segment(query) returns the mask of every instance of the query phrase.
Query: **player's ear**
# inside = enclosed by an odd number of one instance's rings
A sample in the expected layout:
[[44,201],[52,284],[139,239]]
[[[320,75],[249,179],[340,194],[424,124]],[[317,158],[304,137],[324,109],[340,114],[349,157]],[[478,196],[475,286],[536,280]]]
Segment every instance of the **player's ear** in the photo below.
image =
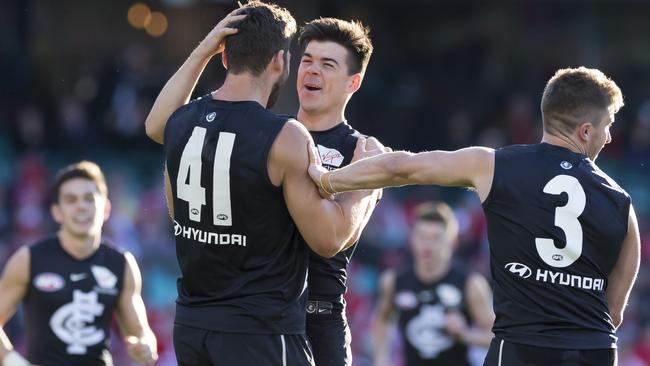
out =
[[581,123],[578,128],[578,134],[581,141],[589,141],[591,135],[594,131],[593,126],[591,123],[585,122],[586,123]]
[[271,61],[271,66],[273,71],[282,73],[284,71],[285,55],[285,50],[279,50],[273,57]]
[[222,64],[227,71],[228,69],[228,64],[226,51],[225,50],[221,53],[222,63]]
[[112,207],[111,202],[107,197],[106,200],[104,210],[104,222],[105,222],[109,219]]
[[57,224],[61,224],[63,219],[61,209],[58,203],[52,203],[50,207],[50,212],[54,220]]
[[362,81],[363,78],[361,73],[356,73],[352,75],[351,75],[348,80],[347,91],[349,93],[354,93],[361,87]]

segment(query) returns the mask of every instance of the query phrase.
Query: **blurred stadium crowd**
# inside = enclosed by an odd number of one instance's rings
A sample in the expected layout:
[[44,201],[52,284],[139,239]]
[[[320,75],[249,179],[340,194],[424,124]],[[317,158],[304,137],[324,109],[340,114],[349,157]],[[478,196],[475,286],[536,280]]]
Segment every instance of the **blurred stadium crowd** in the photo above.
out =
[[[289,0],[277,2],[291,10],[300,23],[321,16],[360,19],[371,26],[375,50],[362,88],[353,98],[346,115],[351,125],[398,150],[453,149],[474,144],[496,147],[516,143],[538,142],[541,126],[538,104],[545,82],[558,67],[586,65],[600,68],[620,85],[626,102],[613,128],[613,143],[606,147],[598,163],[631,194],[640,217],[643,256],[641,272],[620,330],[620,366],[650,365],[650,68],[650,52],[646,38],[650,31],[650,1],[511,1],[503,2],[387,0]],[[18,247],[54,233],[48,207],[48,189],[53,173],[63,165],[83,158],[97,161],[106,171],[114,210],[107,227],[107,237],[116,245],[134,253],[143,271],[145,300],[153,329],[159,338],[161,365],[175,365],[171,336],[177,272],[173,239],[162,190],[162,149],[144,136],[144,119],[159,90],[194,45],[234,6],[232,1],[166,0],[149,1],[147,6],[166,15],[168,28],[157,38],[130,25],[126,16],[132,1],[10,0],[0,3],[0,264]],[[363,235],[349,271],[348,316],[352,330],[355,366],[372,365],[369,327],[375,306],[378,273],[385,268],[405,268],[409,265],[408,240],[411,207],[424,200],[445,200],[453,206],[462,228],[456,261],[479,272],[488,273],[485,224],[478,198],[467,190],[420,187],[388,190]],[[194,96],[205,94],[225,76],[218,61],[211,62]],[[297,110],[293,78],[288,82],[276,110],[289,115]],[[5,328],[20,347],[22,324],[16,319]],[[121,342],[114,342],[116,365],[127,365]]]

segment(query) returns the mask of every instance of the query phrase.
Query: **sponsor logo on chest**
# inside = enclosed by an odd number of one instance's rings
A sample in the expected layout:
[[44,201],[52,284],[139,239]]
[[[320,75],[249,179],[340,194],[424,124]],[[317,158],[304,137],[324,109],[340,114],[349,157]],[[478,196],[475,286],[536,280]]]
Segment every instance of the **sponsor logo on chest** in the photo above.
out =
[[343,163],[344,157],[338,150],[330,148],[325,147],[321,145],[317,145],[320,157],[323,165],[325,166],[329,166],[337,168]]

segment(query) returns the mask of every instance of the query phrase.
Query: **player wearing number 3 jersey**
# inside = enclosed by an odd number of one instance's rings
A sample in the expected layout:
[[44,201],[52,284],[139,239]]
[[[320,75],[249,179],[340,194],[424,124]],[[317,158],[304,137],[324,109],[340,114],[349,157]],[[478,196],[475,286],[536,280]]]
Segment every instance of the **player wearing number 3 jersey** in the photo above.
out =
[[616,113],[623,104],[620,89],[599,70],[582,68],[560,70],[548,81],[541,103],[544,131],[542,142],[536,145],[510,146],[496,151],[487,148],[473,147],[451,152],[436,151],[413,154],[405,152],[388,153],[360,161],[342,169],[328,172],[317,164],[310,165],[310,173],[315,182],[326,182],[329,193],[410,184],[430,184],[473,187],[481,199],[487,220],[492,273],[494,281],[495,338],[492,343],[484,365],[614,365],[616,361],[616,329],[622,321],[623,311],[639,265],[639,237],[637,221],[628,194],[594,164],[604,144],[611,142],[609,129]]
[[[182,275],[178,282],[178,295],[174,332],[174,344],[179,365],[313,365],[312,353],[305,335],[305,319],[307,300],[307,269],[309,255],[305,240],[317,254],[330,257],[357,240],[356,234],[367,209],[373,202],[371,192],[354,193],[335,201],[323,200],[308,175],[308,146],[314,144],[307,130],[295,120],[276,115],[269,111],[289,70],[288,49],[297,24],[288,11],[274,5],[251,1],[233,12],[218,24],[161,91],[152,112],[166,114],[166,107],[183,105],[167,119],[148,118],[146,133],[156,141],[164,144],[168,174],[170,180],[177,255]],[[223,51],[222,60],[228,71],[222,88],[187,104],[191,90],[183,81],[192,70],[201,71],[211,56]]]

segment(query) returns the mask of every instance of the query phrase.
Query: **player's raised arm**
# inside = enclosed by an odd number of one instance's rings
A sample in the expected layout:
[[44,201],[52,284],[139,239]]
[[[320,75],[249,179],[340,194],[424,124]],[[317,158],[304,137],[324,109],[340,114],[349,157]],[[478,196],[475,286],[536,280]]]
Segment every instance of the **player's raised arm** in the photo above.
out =
[[443,151],[424,152],[415,154],[403,151],[386,153],[356,162],[346,167],[329,172],[315,164],[310,165],[309,173],[315,183],[326,192],[334,193],[364,189],[372,189],[395,186],[432,184],[446,186],[459,186],[472,187],[477,190],[482,202],[487,196],[491,187],[494,170],[494,150],[482,147],[471,147],[451,152]]
[[157,351],[157,341],[148,323],[145,306],[141,294],[141,275],[136,261],[132,254],[127,252],[125,255],[126,262],[124,280],[124,286],[120,295],[116,311],[116,319],[121,333],[126,343],[129,356],[137,362],[153,365],[158,358]]
[[285,125],[272,146],[269,161],[270,172],[276,171],[283,189],[285,200],[290,214],[308,245],[318,254],[325,257],[331,257],[346,247],[359,226],[372,199],[377,197],[370,191],[351,192],[332,200],[322,199],[317,189],[306,172],[309,166],[308,146],[313,144],[311,137],[305,127],[296,121],[289,121]]
[[626,306],[632,286],[638,273],[640,262],[640,237],[637,218],[632,205],[630,205],[627,236],[624,241],[617,261],[614,268],[608,278],[608,284],[606,292],[608,304],[613,323],[616,328],[622,323],[624,310]]
[[199,45],[193,51],[187,59],[172,77],[167,82],[156,99],[152,108],[145,121],[146,134],[157,143],[163,144],[165,126],[169,118],[176,109],[188,103],[198,80],[209,61],[215,55],[221,53],[224,49],[224,39],[229,35],[237,33],[237,29],[230,26],[242,19],[247,15],[235,15],[231,13],[218,23]]
[[0,364],[10,366],[27,366],[31,364],[14,350],[11,342],[2,328],[15,312],[17,307],[24,297],[27,291],[29,282],[30,262],[30,255],[28,247],[22,247],[8,261],[0,279],[0,320]]

